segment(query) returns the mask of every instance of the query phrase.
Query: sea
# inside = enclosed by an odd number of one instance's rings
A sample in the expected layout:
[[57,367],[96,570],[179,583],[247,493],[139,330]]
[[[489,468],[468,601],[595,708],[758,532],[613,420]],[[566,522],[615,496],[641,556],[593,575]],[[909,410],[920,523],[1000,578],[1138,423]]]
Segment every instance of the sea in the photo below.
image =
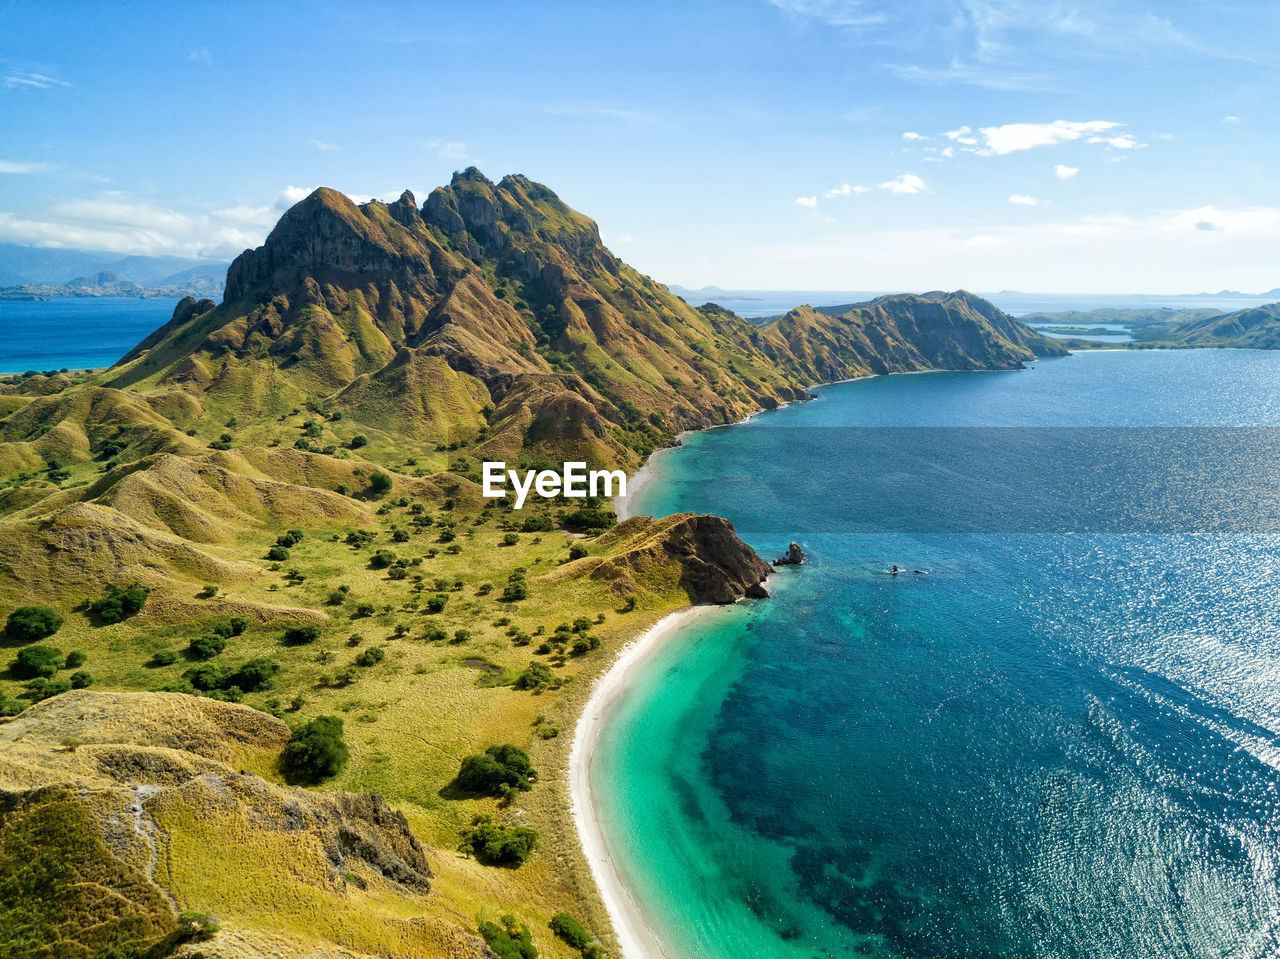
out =
[[68,297],[37,301],[0,300],[0,374],[66,369],[84,369],[110,366],[150,333],[169,320],[177,303],[178,298]]
[[652,478],[632,492],[633,512],[708,511],[729,518],[746,541],[769,559],[797,540],[808,559],[769,578],[772,598],[714,610],[657,651],[607,719],[588,771],[611,859],[672,959],[899,957],[906,959],[1259,957],[1280,955],[1280,352],[1216,351],[1089,352],[1039,361],[1018,372],[941,373],[871,378],[817,389],[817,399],[695,435],[651,460]]

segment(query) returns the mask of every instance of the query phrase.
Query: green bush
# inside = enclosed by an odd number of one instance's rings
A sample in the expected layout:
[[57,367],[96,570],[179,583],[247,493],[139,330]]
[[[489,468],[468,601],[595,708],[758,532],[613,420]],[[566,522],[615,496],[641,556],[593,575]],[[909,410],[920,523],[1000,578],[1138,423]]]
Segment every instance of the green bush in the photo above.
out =
[[280,671],[280,665],[267,657],[257,657],[244,663],[228,676],[225,683],[225,688],[236,687],[246,692],[261,691],[272,687],[274,678]]
[[17,715],[24,711],[28,704],[20,700],[0,696],[0,717],[9,717]]
[[356,666],[367,668],[374,666],[382,662],[385,658],[385,651],[380,647],[369,647],[357,655],[353,661]]
[[531,662],[528,668],[520,673],[514,683],[514,688],[521,690],[532,690],[545,688],[553,682],[554,676],[549,666],[543,663]]
[[502,602],[508,603],[512,603],[524,600],[528,598],[528,589],[526,585],[522,580],[506,584],[500,598]]
[[427,612],[431,614],[437,614],[443,612],[447,604],[448,598],[444,596],[431,596],[427,602]]
[[67,692],[71,687],[70,682],[63,680],[51,681],[43,677],[38,677],[27,684],[28,690],[37,701],[49,698]]
[[410,538],[410,535],[408,531],[404,529],[396,529],[392,534],[392,538],[393,542],[402,543],[408,542]]
[[64,668],[69,669],[75,669],[83,665],[87,660],[86,654],[82,651],[76,650],[67,654],[64,664]]
[[521,525],[521,532],[550,532],[553,528],[551,517],[546,514],[536,514],[526,518]]
[[341,773],[349,761],[349,752],[343,737],[343,722],[341,718],[329,715],[315,718],[294,732],[281,757],[282,766],[292,781],[315,783],[331,778]]
[[550,921],[550,928],[559,938],[572,947],[584,951],[592,943],[592,938],[585,928],[575,919],[567,913],[557,913]]
[[238,616],[232,618],[228,621],[231,631],[231,635],[236,636],[243,634],[249,625],[249,620],[245,617]]
[[64,659],[60,651],[52,647],[41,645],[36,645],[20,650],[13,661],[10,668],[14,676],[20,679],[52,678],[63,665]]
[[499,796],[505,795],[511,789],[528,790],[537,779],[537,774],[525,752],[514,744],[488,746],[484,753],[470,755],[464,758],[456,778],[457,785],[467,792]]
[[586,557],[588,554],[587,548],[576,544],[570,547],[568,556],[571,561]]
[[188,655],[197,660],[208,660],[220,654],[226,649],[227,639],[217,634],[209,634],[191,640],[187,648]]
[[501,919],[501,925],[490,921],[480,921],[478,929],[481,936],[498,959],[537,959],[538,953],[533,943],[530,930],[512,916],[504,915]]
[[376,472],[371,476],[368,489],[371,496],[376,498],[380,497],[388,492],[392,489],[392,481],[390,476],[381,472]]
[[353,450],[361,448],[367,445],[368,441],[366,436],[362,434],[357,434],[352,437],[348,444],[348,447]]
[[566,514],[562,521],[564,527],[570,530],[580,532],[597,531],[610,528],[617,523],[616,514],[604,509],[584,507]]
[[538,833],[531,828],[498,824],[493,822],[491,817],[484,815],[476,817],[471,828],[465,833],[461,851],[474,855],[477,860],[485,864],[519,866],[528,860],[537,847]]
[[84,670],[78,670],[70,675],[70,684],[73,689],[82,689],[91,686],[94,682],[94,677],[88,672]]
[[291,554],[289,549],[285,547],[276,545],[270,548],[266,554],[266,559],[270,561],[282,562],[290,559]]
[[34,606],[23,606],[8,615],[5,632],[12,638],[23,643],[34,642],[52,635],[60,629],[63,623],[63,617],[53,609]]
[[123,590],[118,590],[103,598],[89,603],[89,612],[105,624],[114,624],[139,613],[145,604],[149,591],[142,587],[135,585]]
[[502,545],[508,547],[517,545],[519,541],[519,535],[513,532],[505,533],[502,539]]
[[321,631],[319,626],[312,624],[305,624],[287,628],[283,635],[283,642],[287,645],[304,645],[312,643],[320,638]]
[[390,567],[396,560],[395,554],[389,550],[382,549],[375,552],[370,558],[369,563],[369,567],[376,570]]
[[163,649],[155,652],[147,664],[148,667],[157,668],[174,664],[178,661],[179,655],[177,651],[170,649]]

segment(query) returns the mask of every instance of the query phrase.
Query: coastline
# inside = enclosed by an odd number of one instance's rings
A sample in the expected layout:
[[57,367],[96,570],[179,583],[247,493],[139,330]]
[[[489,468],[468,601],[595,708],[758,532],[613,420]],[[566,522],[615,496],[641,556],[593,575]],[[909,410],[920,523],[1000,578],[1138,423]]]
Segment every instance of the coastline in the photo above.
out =
[[570,810],[583,852],[611,923],[622,959],[680,959],[680,954],[669,949],[648,922],[612,861],[598,813],[591,800],[590,763],[594,748],[613,708],[640,668],[666,643],[697,618],[714,607],[692,605],[669,614],[622,648],[608,670],[597,679],[576,724],[568,765]]

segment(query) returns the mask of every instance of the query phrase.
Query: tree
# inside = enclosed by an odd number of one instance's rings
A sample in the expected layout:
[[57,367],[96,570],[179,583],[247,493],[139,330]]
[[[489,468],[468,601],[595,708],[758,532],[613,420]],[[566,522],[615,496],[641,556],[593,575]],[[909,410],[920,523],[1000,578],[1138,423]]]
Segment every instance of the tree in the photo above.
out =
[[266,559],[270,561],[282,562],[290,559],[291,554],[289,548],[277,545],[270,548],[266,555]]
[[5,630],[8,635],[19,642],[26,643],[34,642],[52,635],[60,629],[63,623],[63,617],[53,609],[34,606],[23,606],[13,611],[8,617]]
[[94,677],[89,672],[82,670],[78,670],[71,675],[70,682],[73,689],[81,689],[86,688],[92,685],[94,681]]
[[253,692],[272,688],[273,678],[281,669],[279,664],[266,657],[257,657],[244,663],[228,676],[224,682],[224,688],[237,687],[246,692]]
[[373,556],[370,558],[369,565],[371,569],[384,569],[391,566],[396,560],[395,554],[389,550],[382,549],[375,552]]
[[76,650],[67,654],[64,665],[65,669],[76,669],[83,665],[87,660],[87,655],[82,651]]
[[226,649],[227,641],[223,636],[215,634],[208,634],[191,640],[187,648],[188,654],[193,658],[199,660],[208,660],[222,653]]
[[491,817],[484,815],[476,817],[471,829],[466,832],[461,850],[475,855],[476,859],[486,864],[519,866],[527,861],[537,847],[538,833],[531,828],[498,824],[493,822]]
[[588,553],[587,549],[581,545],[575,544],[570,547],[569,552],[569,560],[571,561],[586,557]]
[[524,750],[514,745],[490,745],[482,754],[469,755],[463,759],[456,780],[459,787],[469,792],[498,796],[504,795],[511,789],[528,790],[537,778],[537,774]]
[[288,628],[283,635],[283,642],[288,645],[303,645],[312,643],[320,638],[321,630],[316,624],[305,624]]
[[361,448],[367,445],[368,441],[366,436],[362,434],[357,434],[351,438],[348,444],[349,448],[353,450]]
[[491,950],[501,959],[537,959],[538,952],[532,941],[531,933],[527,926],[517,921],[513,916],[505,915],[501,917],[501,924],[486,920],[480,922],[478,928],[479,933]]
[[371,475],[368,489],[371,496],[375,498],[382,496],[392,489],[392,481],[390,476],[381,472],[376,472]]
[[592,938],[585,928],[575,919],[567,913],[558,913],[552,917],[549,926],[556,935],[570,946],[579,950],[585,950],[592,943]]
[[294,732],[282,755],[282,764],[287,775],[294,781],[314,783],[333,777],[341,773],[348,763],[350,754],[343,738],[343,720],[338,717],[328,715],[315,718]]
[[385,651],[380,647],[369,647],[357,655],[353,661],[356,666],[367,668],[376,665],[385,659]]
[[63,664],[64,660],[62,653],[53,647],[36,645],[20,650],[10,666],[14,676],[20,679],[52,678]]
[[89,612],[105,624],[115,624],[140,612],[144,605],[149,594],[148,590],[135,584],[127,589],[115,591],[107,596],[89,604]]

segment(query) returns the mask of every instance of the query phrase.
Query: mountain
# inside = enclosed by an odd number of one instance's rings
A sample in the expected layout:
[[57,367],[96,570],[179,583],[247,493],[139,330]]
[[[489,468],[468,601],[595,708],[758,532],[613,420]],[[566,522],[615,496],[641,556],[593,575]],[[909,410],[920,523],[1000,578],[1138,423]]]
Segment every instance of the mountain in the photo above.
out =
[[1261,349],[1280,349],[1280,302],[1267,305],[1189,319],[1161,329],[1147,331],[1148,337],[1167,340],[1178,345],[1198,347],[1227,347]]
[[[612,256],[593,222],[524,176],[492,182],[472,168],[428,196],[362,204],[322,188],[286,212],[263,244],[230,264],[221,301],[184,297],[170,318],[105,372],[0,377],[0,618],[23,605],[50,606],[60,623],[30,670],[15,657],[32,649],[31,635],[3,635],[0,717],[0,865],[13,896],[0,895],[0,927],[67,955],[153,955],[206,926],[183,913],[214,914],[223,926],[212,942],[183,945],[185,956],[485,956],[472,916],[518,914],[549,959],[579,956],[546,931],[553,915],[568,912],[612,949],[609,925],[571,825],[564,772],[575,718],[612,655],[665,614],[692,603],[767,596],[767,566],[722,518],[686,515],[616,521],[607,501],[533,497],[523,510],[482,496],[481,461],[528,467],[573,460],[632,469],[678,434],[807,397],[811,384],[868,373],[934,369],[1010,369],[1060,348],[968,292],[886,297],[830,314],[802,306],[761,328],[712,303],[697,309]],[[346,729],[344,761],[328,764],[322,791],[292,789],[280,753],[291,732],[279,719]],[[460,761],[504,743],[525,750],[542,779],[492,795],[460,788]],[[497,868],[476,853],[480,831],[518,829],[525,865]],[[76,883],[53,877],[49,865],[74,857]],[[129,281],[88,272],[88,284]],[[46,908],[50,888],[70,909]]]
[[107,374],[102,386],[178,388],[241,418],[271,415],[318,398],[356,423],[393,432],[408,424],[454,441],[471,441],[476,457],[554,459],[569,455],[632,466],[678,432],[736,420],[753,411],[804,397],[811,384],[861,373],[947,368],[1013,368],[1035,356],[1061,353],[1059,347],[970,294],[889,298],[840,317],[798,309],[762,330],[720,307],[694,309],[665,287],[619,261],[603,246],[595,223],[568,207],[547,188],[518,175],[493,183],[472,167],[433,192],[420,208],[408,192],[393,203],[356,204],[339,192],[321,188],[287,212],[261,247],[238,257],[229,269],[223,303],[198,315],[183,306],[162,335]]
[[175,273],[195,268],[210,272],[225,271],[226,263],[171,256],[123,256],[110,252],[23,246],[11,243],[0,243],[0,285],[9,286],[30,283],[60,285],[76,277],[103,271],[115,272],[123,279],[145,285],[160,285]]

